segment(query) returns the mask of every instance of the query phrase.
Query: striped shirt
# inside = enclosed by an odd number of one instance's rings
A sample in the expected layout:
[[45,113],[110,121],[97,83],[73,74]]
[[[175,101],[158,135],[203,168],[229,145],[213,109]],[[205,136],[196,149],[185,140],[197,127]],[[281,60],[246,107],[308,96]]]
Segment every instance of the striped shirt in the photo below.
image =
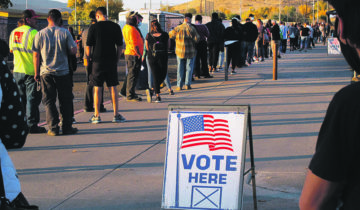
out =
[[193,58],[196,54],[196,43],[200,40],[200,36],[197,32],[195,28],[188,23],[184,22],[184,23],[178,26],[168,34],[171,39],[175,39],[176,44],[176,48],[175,52],[178,57],[180,58],[184,58],[188,59]]

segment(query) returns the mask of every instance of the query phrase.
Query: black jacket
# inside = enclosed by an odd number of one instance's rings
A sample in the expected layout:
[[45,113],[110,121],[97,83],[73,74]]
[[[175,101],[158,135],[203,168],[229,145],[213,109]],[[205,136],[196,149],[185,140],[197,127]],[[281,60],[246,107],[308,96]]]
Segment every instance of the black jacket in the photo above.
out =
[[210,35],[207,40],[208,44],[213,43],[219,43],[217,44],[223,43],[224,39],[224,34],[225,28],[223,24],[219,21],[217,20],[213,20],[205,25],[207,26],[207,27],[210,33]]
[[275,25],[271,27],[270,32],[271,32],[272,40],[281,40],[280,35],[280,29],[278,25],[279,24],[275,24]]
[[255,26],[252,22],[248,22],[243,25],[244,31],[244,38],[243,36],[244,41],[251,42],[255,42],[258,36],[258,31],[256,25]]

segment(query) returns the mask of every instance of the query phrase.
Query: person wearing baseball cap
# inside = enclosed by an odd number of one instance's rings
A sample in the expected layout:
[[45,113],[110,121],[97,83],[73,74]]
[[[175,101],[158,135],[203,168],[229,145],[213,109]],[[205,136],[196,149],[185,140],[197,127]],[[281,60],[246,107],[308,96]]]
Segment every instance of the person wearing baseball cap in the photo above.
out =
[[35,29],[37,22],[36,18],[39,17],[34,10],[28,9],[23,11],[21,21],[21,25],[12,31],[10,37],[9,42],[10,48],[10,52],[14,54],[14,67],[13,74],[18,86],[22,101],[26,109],[27,121],[30,133],[46,133],[46,129],[43,127],[39,127],[38,124],[40,119],[39,106],[41,101],[42,95],[40,91],[37,91],[38,84],[34,79],[35,72],[34,68],[32,47],[34,38],[38,31]]

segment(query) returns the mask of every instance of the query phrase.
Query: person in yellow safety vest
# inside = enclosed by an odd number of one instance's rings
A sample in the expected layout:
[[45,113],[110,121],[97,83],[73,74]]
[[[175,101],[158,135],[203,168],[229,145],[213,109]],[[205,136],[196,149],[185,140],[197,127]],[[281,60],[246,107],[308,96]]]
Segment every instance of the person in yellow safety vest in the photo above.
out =
[[35,29],[37,22],[37,17],[39,17],[34,10],[28,9],[22,12],[22,19],[18,22],[23,24],[12,31],[10,37],[9,42],[10,48],[10,52],[14,54],[14,67],[13,74],[18,86],[22,101],[26,110],[27,119],[27,123],[29,128],[29,133],[47,133],[46,128],[37,126],[40,120],[39,106],[41,101],[42,96],[41,91],[36,89],[41,86],[35,81],[34,76],[35,74],[33,60],[33,54],[32,47],[34,38],[38,31]]

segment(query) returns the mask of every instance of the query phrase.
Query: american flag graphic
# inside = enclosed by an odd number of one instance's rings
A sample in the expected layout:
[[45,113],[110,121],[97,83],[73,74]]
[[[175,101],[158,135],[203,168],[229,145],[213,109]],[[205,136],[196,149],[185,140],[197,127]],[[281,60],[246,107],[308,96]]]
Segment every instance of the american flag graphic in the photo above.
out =
[[229,126],[228,125],[228,121],[223,119],[216,119],[213,115],[209,115],[205,114],[206,115],[199,115],[183,118],[182,120],[184,131],[183,140],[182,144],[181,149],[197,146],[204,145],[208,145],[210,151],[222,150],[226,150],[233,151],[233,148],[230,136]]

